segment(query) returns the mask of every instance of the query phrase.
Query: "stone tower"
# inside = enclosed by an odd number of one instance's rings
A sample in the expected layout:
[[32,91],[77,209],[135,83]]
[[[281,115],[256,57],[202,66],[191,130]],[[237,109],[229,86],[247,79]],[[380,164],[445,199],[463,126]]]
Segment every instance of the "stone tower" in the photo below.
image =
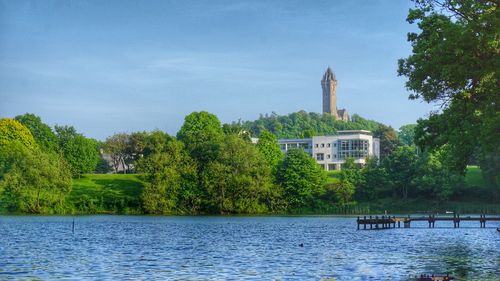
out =
[[321,81],[322,89],[323,93],[322,98],[323,96],[323,113],[327,113],[333,116],[338,120],[348,121],[349,117],[346,109],[337,110],[337,102],[336,91],[337,81],[335,76],[330,67],[328,67]]

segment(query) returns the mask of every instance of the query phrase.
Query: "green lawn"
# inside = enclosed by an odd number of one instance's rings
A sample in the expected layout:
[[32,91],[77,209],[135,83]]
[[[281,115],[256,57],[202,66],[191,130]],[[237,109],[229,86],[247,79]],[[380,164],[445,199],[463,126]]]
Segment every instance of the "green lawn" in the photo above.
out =
[[465,181],[469,186],[474,187],[485,187],[485,183],[483,178],[482,175],[481,169],[477,166],[468,166],[466,172]]
[[328,176],[327,180],[327,184],[334,183],[339,183],[340,181],[340,171],[334,170],[333,171],[329,171],[327,172]]
[[86,174],[77,179],[73,179],[73,187],[68,199],[75,212],[80,213],[136,213],[140,211],[140,196],[143,186],[143,182],[140,175],[136,174]]

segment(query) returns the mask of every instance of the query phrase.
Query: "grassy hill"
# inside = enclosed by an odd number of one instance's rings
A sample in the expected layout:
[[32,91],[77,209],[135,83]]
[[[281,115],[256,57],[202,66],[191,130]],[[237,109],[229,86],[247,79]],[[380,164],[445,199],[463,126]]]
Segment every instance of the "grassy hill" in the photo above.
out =
[[144,184],[139,174],[86,174],[81,177],[73,180],[73,187],[68,199],[71,207],[78,213],[140,213],[140,195]]

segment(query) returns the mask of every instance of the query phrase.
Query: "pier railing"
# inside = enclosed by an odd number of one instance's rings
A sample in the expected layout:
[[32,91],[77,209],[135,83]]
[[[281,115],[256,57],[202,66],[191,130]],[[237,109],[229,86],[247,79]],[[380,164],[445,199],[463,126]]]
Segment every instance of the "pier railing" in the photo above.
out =
[[486,221],[500,221],[500,217],[488,217],[482,213],[479,217],[473,217],[469,216],[463,217],[458,214],[454,214],[453,217],[449,216],[437,216],[433,215],[417,217],[412,217],[409,215],[405,217],[387,216],[366,216],[357,218],[357,229],[360,230],[362,226],[363,230],[370,229],[385,229],[392,228],[401,227],[401,221],[404,228],[410,228],[411,222],[418,221],[428,221],[428,228],[435,228],[435,221],[452,221],[455,228],[460,228],[460,221],[478,221],[480,224],[480,228],[486,228]]

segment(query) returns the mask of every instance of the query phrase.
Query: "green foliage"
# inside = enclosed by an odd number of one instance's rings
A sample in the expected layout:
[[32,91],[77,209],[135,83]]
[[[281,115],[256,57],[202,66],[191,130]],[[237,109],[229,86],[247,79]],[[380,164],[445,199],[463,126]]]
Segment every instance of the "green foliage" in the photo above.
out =
[[207,204],[208,209],[217,213],[262,213],[268,210],[263,200],[270,194],[271,181],[270,166],[253,145],[234,135],[229,135],[223,141],[220,152],[216,160],[209,163],[203,173],[203,185],[206,190],[208,198]]
[[146,173],[144,189],[141,196],[143,207],[146,213],[153,214],[166,214],[189,207],[184,205],[194,199],[189,197],[199,194],[191,194],[190,185],[189,181],[193,179],[196,171],[195,164],[185,151],[182,143],[174,139],[170,139],[161,145],[162,150],[155,150],[155,153],[149,155],[141,159],[137,163],[137,167],[139,171]]
[[417,175],[418,167],[418,157],[414,147],[405,146],[401,146],[383,160],[383,164],[389,176],[389,181],[395,191],[399,189],[399,195],[406,200],[409,194],[413,194],[416,187],[412,179]]
[[283,154],[280,149],[277,139],[273,134],[268,131],[263,131],[260,135],[259,141],[256,145],[257,150],[262,154],[265,159],[271,168],[276,169],[278,164],[283,158]]
[[74,210],[75,213],[87,214],[108,213],[118,214],[129,213],[135,214],[142,213],[141,206],[141,196],[144,184],[142,178],[136,174],[85,174],[77,179],[73,179],[73,184],[72,189],[67,198],[67,205]]
[[374,137],[379,138],[380,140],[380,159],[383,159],[382,160],[389,155],[401,144],[398,138],[397,132],[391,127],[390,126],[380,125],[373,133]]
[[15,117],[15,119],[21,123],[29,129],[39,147],[46,150],[53,151],[58,151],[58,141],[56,136],[50,127],[46,124],[41,121],[41,118],[33,114],[27,113]]
[[71,175],[67,164],[58,154],[51,152],[44,152],[39,149],[29,149],[17,142],[14,142],[9,145],[0,147],[0,179],[1,205],[5,206],[8,211],[15,212],[39,214],[58,213],[64,213],[65,198],[71,189]]
[[13,119],[8,118],[0,119],[0,146],[6,146],[14,142],[18,142],[29,148],[32,148],[37,145],[29,129],[19,122]]
[[413,180],[418,189],[420,196],[442,201],[449,199],[455,188],[463,185],[463,177],[448,170],[444,164],[446,150],[441,150],[434,153],[426,152],[420,156],[418,169],[419,167],[418,175]]
[[389,181],[389,176],[386,169],[383,165],[379,165],[378,162],[379,160],[375,157],[367,158],[366,163],[362,170],[362,174],[363,180],[362,185],[358,187],[357,191],[357,198],[364,201],[371,200],[378,198],[390,197],[392,194],[392,187]]
[[278,138],[308,138],[317,135],[331,135],[335,134],[337,130],[366,130],[375,131],[381,124],[374,121],[365,119],[355,114],[351,118],[351,122],[346,122],[337,120],[332,116],[328,114],[308,113],[304,111],[300,111],[283,116],[279,116],[274,113],[270,115],[260,116],[260,118],[254,121],[247,121],[242,123],[242,126],[252,133],[255,136],[259,136],[264,131],[269,131]]
[[204,111],[199,112],[194,112],[185,117],[184,123],[177,135],[177,138],[184,143],[191,156],[201,163],[207,163],[215,158],[218,152],[219,145],[224,136],[220,121],[215,115]]
[[67,162],[69,163],[72,174],[76,176],[85,173],[93,172],[98,164],[100,158],[99,154],[97,141],[85,137],[81,134],[77,133],[73,127],[69,126],[55,126],[55,130],[59,141],[59,146],[62,153]]
[[315,160],[311,157],[302,149],[290,149],[287,153],[283,161],[278,170],[278,183],[283,186],[284,198],[290,208],[294,209],[295,208],[310,207],[314,205],[315,198],[323,194],[327,176],[325,171],[320,167],[318,165]]
[[414,140],[415,138],[415,130],[417,125],[415,124],[406,124],[408,125],[404,125],[399,128],[398,137],[401,143],[406,145],[411,146],[415,144]]
[[443,110],[439,113],[434,113],[426,120],[419,120],[416,132],[417,144],[425,149],[440,150],[444,144],[449,152],[447,165],[456,173],[463,173],[473,154],[477,153],[484,169],[485,180],[493,187],[498,186],[500,170],[500,147],[497,142],[500,137],[500,116],[499,111],[500,97],[498,93],[499,77],[497,72],[500,68],[499,49],[500,43],[498,26],[500,25],[496,1],[446,0],[435,1],[427,0],[416,1],[416,8],[410,11],[407,21],[418,25],[419,33],[409,33],[408,38],[413,48],[413,53],[408,58],[400,60],[398,73],[408,78],[406,85],[412,92],[410,99],[422,99],[428,102],[441,102]]
[[355,192],[355,186],[364,186],[364,178],[360,166],[355,163],[353,158],[346,158],[345,162],[342,166],[342,169],[340,173],[340,183],[335,186],[335,192],[337,195],[338,201],[343,204],[349,203],[351,199]]

